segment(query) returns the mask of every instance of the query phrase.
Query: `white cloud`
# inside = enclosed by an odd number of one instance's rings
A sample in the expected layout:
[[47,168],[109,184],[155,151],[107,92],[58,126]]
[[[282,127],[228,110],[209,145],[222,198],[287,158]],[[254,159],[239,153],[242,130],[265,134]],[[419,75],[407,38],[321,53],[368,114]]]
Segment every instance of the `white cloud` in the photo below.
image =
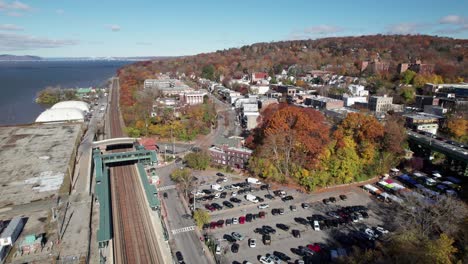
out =
[[54,11],[56,12],[56,13],[60,15],[64,14],[66,12],[62,9],[58,9]]
[[439,21],[439,23],[444,24],[457,24],[455,25],[463,24],[466,22],[468,22],[464,17],[456,15],[448,15],[444,17],[442,17]]
[[18,1],[14,1],[6,2],[2,0],[0,0],[0,10],[14,10],[27,11],[31,10],[31,7],[28,5],[22,2]]
[[418,33],[428,25],[426,25],[418,23],[400,23],[398,24],[393,24],[388,26],[387,28],[387,32],[391,34],[413,34]]
[[122,30],[120,29],[122,28],[118,25],[114,25],[116,24],[112,25],[107,25],[105,26],[115,32]]
[[8,12],[7,15],[11,17],[20,17],[24,15],[22,13],[14,12]]
[[57,48],[67,46],[78,45],[78,40],[56,39],[52,39],[33,36],[27,35],[14,34],[6,33],[0,33],[0,50],[7,51],[13,51],[28,50],[48,48]]
[[0,24],[0,31],[22,31],[24,28],[11,24]]
[[318,26],[313,26],[305,29],[304,32],[304,33],[308,34],[319,35],[326,35],[335,33],[343,31],[344,29],[341,27],[329,25],[316,25]]
[[436,31],[436,33],[447,34],[458,34],[464,32],[468,32],[468,23],[463,25],[455,27],[449,27],[440,29]]

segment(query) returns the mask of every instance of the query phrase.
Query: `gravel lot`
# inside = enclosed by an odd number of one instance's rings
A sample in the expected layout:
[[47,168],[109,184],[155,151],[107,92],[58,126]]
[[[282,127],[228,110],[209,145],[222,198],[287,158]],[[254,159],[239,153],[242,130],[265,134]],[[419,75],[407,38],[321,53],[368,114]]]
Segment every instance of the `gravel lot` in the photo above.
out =
[[[325,213],[345,206],[363,205],[369,208],[375,208],[377,203],[366,193],[356,188],[346,194],[348,199],[342,202],[338,197],[341,193],[334,192],[317,194],[306,194],[293,190],[283,189],[295,199],[284,203],[278,196],[273,200],[265,199],[265,203],[270,204],[268,209],[257,209],[258,204],[254,204],[245,200],[245,194],[236,196],[243,201],[239,204],[233,203],[235,207],[231,209],[225,207],[219,211],[210,212],[213,221],[243,216],[249,213],[257,213],[264,210],[267,216],[263,219],[257,219],[249,223],[226,226],[222,228],[208,229],[203,232],[214,237],[222,247],[223,254],[218,257],[222,263],[241,263],[248,261],[259,264],[258,256],[277,251],[282,252],[292,258],[291,262],[302,257],[291,252],[291,248],[316,243],[321,243],[328,248],[335,248],[339,246],[332,238],[338,232],[347,232],[351,230],[356,230],[366,225],[371,226],[381,225],[383,220],[369,209],[369,218],[360,222],[320,231],[314,231],[310,225],[304,225],[296,222],[293,218],[300,217],[305,218],[317,214],[325,215]],[[254,229],[263,225],[268,225],[276,229],[276,233],[271,235],[271,245],[267,246],[262,243],[262,235],[254,233]],[[245,240],[238,242],[240,246],[238,253],[231,253],[231,243],[222,238],[225,234],[229,234],[233,232],[238,232],[245,236]],[[230,199],[231,189],[225,199],[215,199],[198,203],[196,207],[201,207],[205,204],[215,202],[221,205],[223,201]],[[218,177],[212,176],[204,176],[204,180],[210,184],[202,185],[199,189],[210,189],[210,185]],[[336,197],[338,201],[334,204],[324,205],[321,200],[332,196]],[[273,190],[261,190],[250,193],[263,198],[265,194],[269,193],[273,194]],[[273,216],[271,212],[273,208],[284,208],[285,214]],[[248,248],[248,238],[254,238],[257,242],[256,248]],[[279,223],[285,224],[290,227],[290,231],[283,231],[275,226]],[[294,238],[291,233],[291,229],[298,229],[301,233],[301,238]],[[311,207],[304,209],[300,206],[305,202],[309,203]],[[241,181],[229,181],[220,185],[224,186]],[[290,205],[296,205],[297,211],[290,211]],[[330,254],[324,253],[325,258]]]

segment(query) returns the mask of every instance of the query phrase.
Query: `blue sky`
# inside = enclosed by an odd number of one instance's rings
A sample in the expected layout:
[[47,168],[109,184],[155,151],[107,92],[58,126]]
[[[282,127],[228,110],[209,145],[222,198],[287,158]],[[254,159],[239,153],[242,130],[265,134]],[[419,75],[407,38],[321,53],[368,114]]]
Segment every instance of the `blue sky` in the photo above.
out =
[[350,0],[307,1],[291,0],[286,1],[258,0],[158,1],[64,0],[60,1],[50,0],[0,0],[0,54],[13,54],[20,55],[29,54],[47,57],[114,56],[166,56],[189,55],[261,42],[341,36],[396,33],[403,34],[427,34],[466,39],[468,35],[468,1],[462,0],[429,1],[425,0]]

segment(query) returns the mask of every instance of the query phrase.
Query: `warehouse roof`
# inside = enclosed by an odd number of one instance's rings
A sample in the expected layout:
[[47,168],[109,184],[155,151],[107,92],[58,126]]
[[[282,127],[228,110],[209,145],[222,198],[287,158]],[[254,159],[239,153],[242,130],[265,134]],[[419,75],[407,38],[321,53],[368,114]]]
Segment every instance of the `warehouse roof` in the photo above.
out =
[[37,118],[35,122],[38,123],[59,122],[70,121],[83,121],[85,117],[84,112],[76,108],[57,108],[53,109],[49,109],[41,113]]
[[63,102],[59,102],[52,106],[51,109],[56,109],[61,108],[59,109],[66,108],[76,108],[84,112],[89,112],[89,104],[85,103],[87,102],[79,101],[61,101]]

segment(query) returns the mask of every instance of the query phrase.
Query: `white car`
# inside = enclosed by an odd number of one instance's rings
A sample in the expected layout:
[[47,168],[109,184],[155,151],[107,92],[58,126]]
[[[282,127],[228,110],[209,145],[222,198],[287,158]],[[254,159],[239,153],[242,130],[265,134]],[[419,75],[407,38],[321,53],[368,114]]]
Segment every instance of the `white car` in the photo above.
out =
[[380,226],[378,226],[374,229],[377,231],[383,234],[385,234],[389,233],[389,231]]
[[237,196],[237,192],[232,192],[231,196],[233,197]]
[[235,189],[239,190],[240,188],[240,187],[236,185],[232,185],[232,188]]
[[218,255],[222,254],[221,253],[221,248],[219,244],[215,246],[217,247],[216,248],[215,253]]
[[258,205],[258,209],[264,209],[269,208],[269,204],[263,203],[265,204],[262,204]]
[[220,198],[221,193],[216,193],[214,197],[216,199]]
[[259,260],[262,264],[275,264],[273,260],[270,256],[266,257],[268,256],[261,256]]
[[316,231],[320,231],[321,230],[320,227],[319,222],[316,220],[314,220],[313,225],[314,230]]
[[376,237],[376,235],[374,231],[370,228],[366,228],[364,231],[365,235],[367,236],[369,240],[374,240]]
[[248,244],[250,248],[252,248],[256,247],[256,240],[251,238],[250,240],[249,238]]
[[206,194],[200,190],[196,190],[198,191],[193,191],[192,194],[194,194],[196,196],[203,196]]
[[234,225],[238,224],[238,218],[232,218],[232,224]]

